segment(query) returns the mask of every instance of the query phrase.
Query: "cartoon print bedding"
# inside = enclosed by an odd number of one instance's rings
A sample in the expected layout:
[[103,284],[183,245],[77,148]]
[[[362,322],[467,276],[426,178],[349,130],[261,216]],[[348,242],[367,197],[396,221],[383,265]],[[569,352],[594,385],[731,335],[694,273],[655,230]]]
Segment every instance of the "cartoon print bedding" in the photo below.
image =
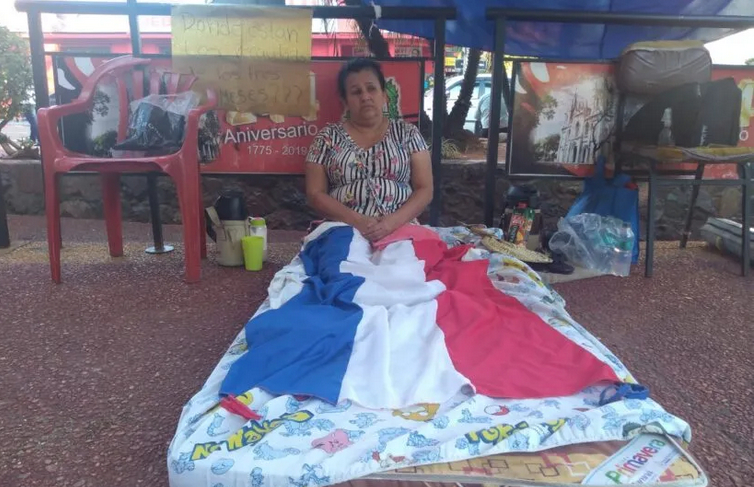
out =
[[655,432],[690,441],[690,427],[651,399],[625,397],[605,403],[617,385],[637,383],[618,359],[566,313],[563,300],[521,261],[468,246],[478,239],[464,228],[441,228],[407,237],[374,250],[353,228],[327,223],[308,235],[301,253],[274,276],[268,298],[238,336],[202,388],[185,406],[167,456],[171,487],[306,487],[330,485],[381,472],[418,465],[449,462],[508,452],[539,451],[564,445],[633,438],[640,433]]

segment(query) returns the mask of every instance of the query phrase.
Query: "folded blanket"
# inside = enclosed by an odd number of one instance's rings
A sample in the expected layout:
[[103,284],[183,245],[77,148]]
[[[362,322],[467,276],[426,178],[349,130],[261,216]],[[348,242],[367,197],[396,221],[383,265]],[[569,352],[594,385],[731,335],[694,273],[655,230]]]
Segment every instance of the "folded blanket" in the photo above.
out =
[[567,396],[601,382],[619,382],[612,368],[553,328],[515,299],[496,290],[487,276],[486,260],[463,261],[469,246],[450,248],[436,235],[408,233],[375,249],[352,227],[329,223],[318,227],[307,239],[300,257],[308,277],[300,291],[278,307],[256,316],[245,327],[249,351],[231,366],[219,392],[237,396],[257,386],[273,393],[311,396],[333,403],[349,400],[370,409],[399,408],[421,403],[443,403],[467,386],[477,393],[496,398],[534,398]]

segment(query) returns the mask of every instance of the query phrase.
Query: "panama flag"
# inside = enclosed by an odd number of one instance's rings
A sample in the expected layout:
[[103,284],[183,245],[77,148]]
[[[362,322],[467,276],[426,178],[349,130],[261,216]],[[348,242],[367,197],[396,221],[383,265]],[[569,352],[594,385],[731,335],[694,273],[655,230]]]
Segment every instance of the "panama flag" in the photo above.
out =
[[278,272],[270,288],[271,308],[252,318],[245,327],[248,350],[232,365],[222,385],[221,394],[239,395],[257,386],[272,393],[312,396],[333,403],[348,399],[370,409],[401,408],[420,403],[443,403],[467,386],[477,393],[496,398],[530,398],[566,396],[603,381],[619,382],[610,367],[553,328],[515,299],[496,289],[487,275],[487,260],[463,260],[470,246],[448,248],[436,233],[424,227],[409,225],[374,246],[350,226],[334,223],[320,224],[306,239],[299,258]]

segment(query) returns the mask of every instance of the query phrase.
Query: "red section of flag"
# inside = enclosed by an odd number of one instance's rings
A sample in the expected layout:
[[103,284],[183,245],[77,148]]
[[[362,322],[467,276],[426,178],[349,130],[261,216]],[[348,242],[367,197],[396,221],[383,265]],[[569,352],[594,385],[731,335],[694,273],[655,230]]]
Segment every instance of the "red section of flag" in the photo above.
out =
[[565,396],[574,394],[589,386],[604,381],[617,382],[618,378],[610,367],[551,327],[517,300],[497,290],[487,276],[488,260],[460,261],[469,248],[465,246],[448,249],[445,243],[438,240],[415,240],[413,244],[418,258],[425,261],[426,280],[440,280],[448,289],[438,297],[437,323],[444,333],[450,356],[456,369],[471,381],[478,393],[497,398],[532,398]]

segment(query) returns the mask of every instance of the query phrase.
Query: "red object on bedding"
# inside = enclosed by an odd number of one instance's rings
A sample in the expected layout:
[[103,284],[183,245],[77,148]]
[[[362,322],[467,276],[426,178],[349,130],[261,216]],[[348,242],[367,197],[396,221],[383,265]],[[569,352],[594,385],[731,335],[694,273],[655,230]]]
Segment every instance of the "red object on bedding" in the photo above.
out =
[[437,233],[430,229],[419,225],[411,224],[407,224],[400,227],[389,235],[378,241],[373,243],[372,245],[375,250],[379,250],[384,249],[388,245],[399,241],[408,240],[418,241],[423,240],[440,240]]
[[263,419],[260,415],[251,409],[245,404],[240,401],[233,395],[225,395],[220,402],[221,407],[229,412],[240,416],[248,421],[253,420],[257,421]]

